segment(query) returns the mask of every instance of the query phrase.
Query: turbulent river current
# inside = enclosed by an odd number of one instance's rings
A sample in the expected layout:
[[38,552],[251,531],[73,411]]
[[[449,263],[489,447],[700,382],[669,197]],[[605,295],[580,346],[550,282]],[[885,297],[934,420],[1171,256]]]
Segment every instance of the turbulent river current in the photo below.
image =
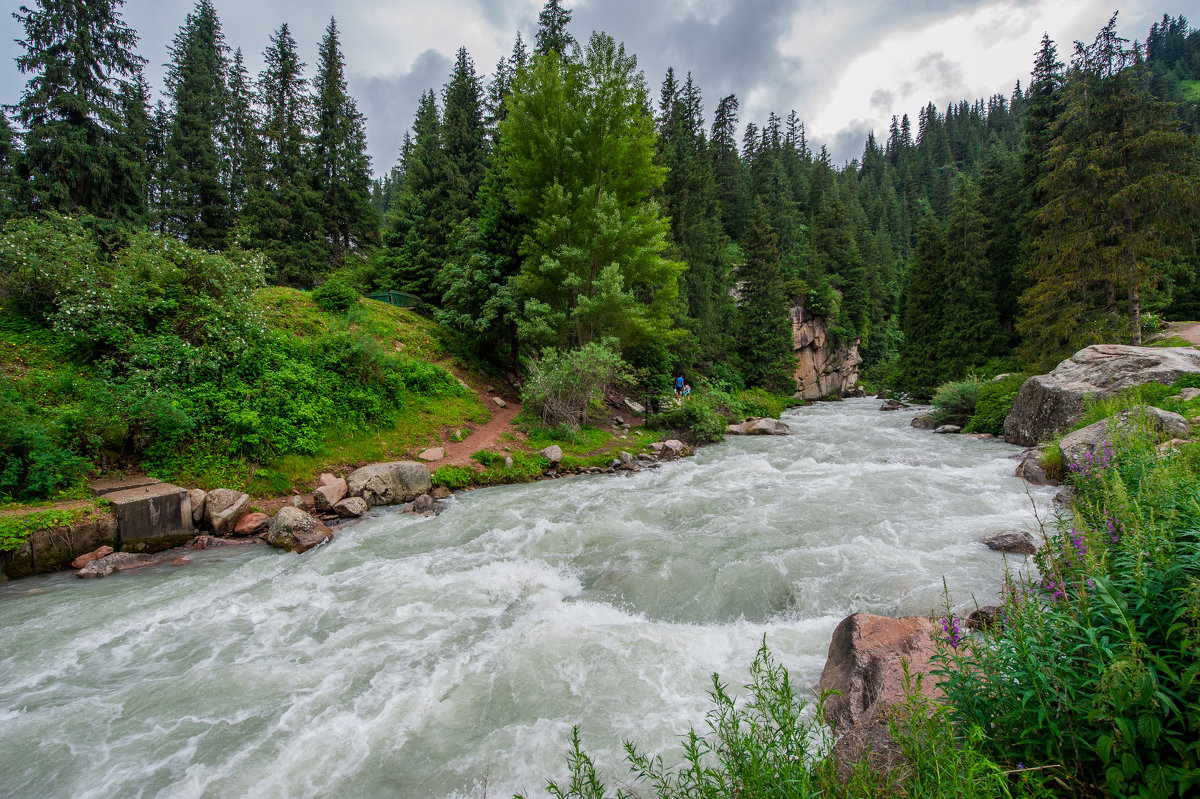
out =
[[1004,443],[915,431],[908,426],[914,412],[880,413],[877,401],[857,400],[800,409],[785,416],[794,436],[733,438],[688,458],[633,475],[584,477],[461,493],[434,519],[386,512],[345,529],[333,543],[301,556],[255,547],[196,552],[186,567],[159,566],[91,582],[60,574],[0,585],[0,794],[9,797],[234,797],[246,799],[313,797],[505,797],[518,790],[542,796],[545,780],[565,775],[564,753],[572,725],[580,724],[584,744],[612,777],[624,777],[623,738],[672,758],[689,726],[703,727],[712,673],[740,686],[763,638],[801,686],[815,686],[835,624],[855,610],[890,615],[926,614],[943,604],[943,578],[958,608],[996,599],[1004,560],[978,543],[991,531],[1013,527],[1033,530],[1051,502],[1048,489],[1025,490]]

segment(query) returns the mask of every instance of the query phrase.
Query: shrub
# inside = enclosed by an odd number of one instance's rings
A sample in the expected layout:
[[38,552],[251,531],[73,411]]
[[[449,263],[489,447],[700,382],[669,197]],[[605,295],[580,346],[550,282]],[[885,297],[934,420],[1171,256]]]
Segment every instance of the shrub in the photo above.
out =
[[588,424],[596,407],[602,402],[606,390],[627,380],[627,366],[616,351],[604,344],[592,342],[577,349],[562,351],[551,348],[544,350],[541,358],[531,363],[522,393],[522,401],[526,409],[538,417],[544,426],[576,429]]
[[716,400],[710,395],[699,396],[694,395],[676,408],[654,416],[648,424],[651,428],[673,430],[681,437],[693,443],[709,443],[723,440],[729,411],[728,406],[719,407]]
[[312,292],[312,300],[323,310],[329,312],[337,312],[344,311],[357,303],[361,297],[360,293],[351,283],[347,276],[334,272],[325,281]]
[[1021,386],[1026,381],[1026,374],[1013,374],[998,380],[992,380],[982,383],[979,387],[977,400],[969,420],[964,429],[968,433],[990,433],[998,436],[1003,434],[1004,421],[1010,411]]
[[453,489],[459,489],[478,484],[478,474],[473,468],[462,466],[452,466],[448,465],[437,468],[431,477],[433,486],[442,486]]
[[777,418],[786,410],[789,399],[781,395],[774,394],[760,388],[737,391],[733,396],[733,415],[742,419],[756,417],[768,417]]
[[3,227],[3,236],[0,240],[0,299],[12,310],[35,320],[46,320],[52,315],[69,287],[82,279],[100,282],[104,273],[100,267],[99,249],[94,238],[79,219],[61,216],[51,211],[41,218],[28,217],[10,221]]
[[938,425],[947,424],[965,425],[974,412],[977,403],[982,382],[972,377],[965,380],[948,382],[940,385],[932,400],[935,409],[932,414],[934,420]]

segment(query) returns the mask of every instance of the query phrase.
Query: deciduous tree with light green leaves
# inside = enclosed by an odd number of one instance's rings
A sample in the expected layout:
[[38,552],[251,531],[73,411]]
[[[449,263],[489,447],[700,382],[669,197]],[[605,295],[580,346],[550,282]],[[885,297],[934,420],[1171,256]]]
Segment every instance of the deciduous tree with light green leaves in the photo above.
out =
[[683,264],[664,258],[669,226],[651,195],[664,181],[664,169],[656,163],[654,122],[647,110],[647,90],[634,58],[606,34],[596,33],[578,59],[564,59],[555,52],[541,52],[516,78],[507,117],[501,126],[500,155],[507,170],[514,207],[532,223],[520,249],[524,260],[514,282],[524,297],[517,332],[525,345],[575,347],[611,336],[624,346],[672,339],[671,319]]

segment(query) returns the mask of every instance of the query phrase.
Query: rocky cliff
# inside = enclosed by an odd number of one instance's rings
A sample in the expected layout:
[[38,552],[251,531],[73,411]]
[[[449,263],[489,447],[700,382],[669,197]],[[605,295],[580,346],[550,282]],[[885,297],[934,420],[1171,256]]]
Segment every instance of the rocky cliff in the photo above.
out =
[[802,305],[791,309],[793,345],[797,361],[796,379],[799,387],[796,396],[806,400],[813,400],[836,396],[841,397],[849,395],[855,390],[858,380],[858,368],[862,361],[858,351],[858,341],[835,347],[827,333],[826,318],[810,314]]

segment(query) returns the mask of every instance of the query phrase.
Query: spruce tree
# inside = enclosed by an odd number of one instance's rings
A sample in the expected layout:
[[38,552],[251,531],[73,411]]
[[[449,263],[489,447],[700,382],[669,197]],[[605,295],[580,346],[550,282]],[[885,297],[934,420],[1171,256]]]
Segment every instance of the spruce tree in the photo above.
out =
[[749,205],[747,195],[744,167],[739,155],[737,138],[738,116],[738,101],[735,95],[728,95],[720,101],[715,112],[711,133],[713,168],[721,219],[725,233],[730,239],[739,240],[747,224]]
[[900,387],[920,399],[930,398],[943,378],[944,370],[941,361],[941,340],[945,325],[945,308],[948,282],[945,261],[945,245],[942,231],[936,219],[930,214],[926,214],[920,224],[902,321],[903,345],[900,356]]
[[146,222],[150,199],[150,171],[152,167],[148,156],[152,148],[153,127],[149,109],[150,93],[149,85],[139,66],[133,79],[122,83],[118,96],[121,112],[120,123],[116,140],[118,156],[116,163],[119,171],[114,185],[117,191],[114,205],[126,208],[129,219],[139,223]]
[[224,245],[230,222],[230,199],[221,156],[221,139],[227,104],[226,89],[227,49],[212,0],[200,0],[176,35],[169,49],[171,56],[167,77],[167,88],[172,101],[171,125],[166,144],[165,190],[167,228],[192,246],[202,249],[219,249]]
[[572,17],[572,12],[562,7],[559,0],[548,0],[539,14],[539,29],[536,35],[535,46],[535,52],[539,54],[553,52],[562,57],[566,57],[568,49],[577,43],[567,29]]
[[267,255],[272,267],[270,278],[281,285],[314,286],[316,277],[326,266],[321,221],[317,212],[317,196],[312,187],[310,150],[308,134],[310,127],[310,100],[295,42],[285,22],[270,38],[270,43],[264,54],[265,67],[259,77],[259,99],[264,110],[261,130],[262,162],[261,178],[248,194],[243,219],[257,246]]
[[0,109],[0,224],[16,214],[23,204],[23,192],[18,170],[19,151],[14,146],[15,135],[7,115]]
[[14,111],[25,132],[23,160],[34,210],[52,209],[66,214],[84,210],[101,218],[132,221],[138,218],[142,209],[129,206],[130,187],[121,184],[131,170],[123,160],[120,138],[123,112],[120,89],[124,81],[133,79],[144,60],[135,53],[138,35],[121,20],[122,0],[37,0],[34,9],[23,6],[14,16],[25,30],[25,38],[17,42],[24,52],[15,59],[22,74],[32,74]]
[[416,295],[436,306],[441,293],[436,286],[443,255],[447,253],[449,231],[441,215],[447,204],[447,165],[441,137],[441,123],[434,93],[430,90],[422,95],[415,117],[412,137],[406,140],[401,162],[402,177],[398,182],[383,237],[387,273],[392,284],[387,288],[399,289]]
[[764,208],[760,205],[743,239],[745,262],[738,270],[738,287],[737,324],[741,372],[749,385],[762,387],[777,393],[790,395],[796,391],[795,366],[791,322],[782,273],[777,239],[767,223]]
[[1196,141],[1181,131],[1173,105],[1158,100],[1149,92],[1141,53],[1115,34],[1116,15],[1089,46],[1079,44],[1063,89],[1064,107],[1053,127],[1053,140],[1044,162],[1044,174],[1039,184],[1045,201],[1038,211],[1040,233],[1034,243],[1032,273],[1037,280],[1021,298],[1025,314],[1020,326],[1028,354],[1034,358],[1056,355],[1067,349],[1122,335],[1140,345],[1143,295],[1156,289],[1164,278],[1164,266],[1182,264],[1193,246],[1200,209],[1200,166],[1196,158]]
[[981,365],[991,356],[999,353],[1001,338],[994,283],[988,258],[987,221],[980,209],[978,190],[964,178],[959,178],[945,230],[945,273],[947,281],[938,361],[942,369],[942,379],[961,379],[972,368]]
[[228,191],[231,213],[235,217],[240,213],[249,190],[261,177],[260,173],[262,168],[257,114],[254,105],[253,89],[245,67],[241,49],[234,51],[233,60],[229,68],[227,112],[225,116],[222,140],[224,147],[224,164],[227,171],[225,179]]
[[319,48],[319,66],[315,81],[315,130],[312,149],[312,172],[319,216],[323,223],[330,267],[337,268],[344,264],[347,254],[363,247],[374,239],[377,222],[370,198],[371,175],[363,119],[353,99],[347,94],[344,67],[335,19],[331,18]]
[[450,81],[443,90],[443,113],[440,131],[445,162],[447,189],[443,220],[450,228],[466,219],[470,214],[475,199],[483,180],[487,159],[482,85],[467,50],[459,48]]

